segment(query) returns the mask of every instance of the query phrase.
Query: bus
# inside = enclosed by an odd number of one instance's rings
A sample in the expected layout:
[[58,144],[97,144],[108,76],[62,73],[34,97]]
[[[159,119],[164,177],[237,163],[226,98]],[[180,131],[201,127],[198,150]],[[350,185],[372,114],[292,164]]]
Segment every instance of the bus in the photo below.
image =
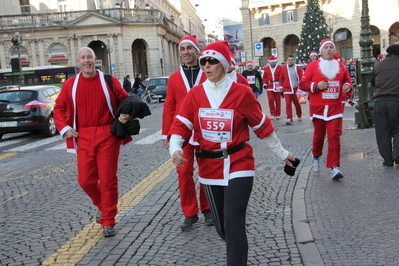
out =
[[[77,67],[69,67],[54,65],[48,65],[50,66],[26,67],[22,67],[22,72],[24,79],[24,83],[26,86],[50,84],[56,86],[61,87],[63,82],[67,79],[77,74]],[[20,85],[20,72],[12,72],[11,69],[0,69],[0,86],[16,85]]]

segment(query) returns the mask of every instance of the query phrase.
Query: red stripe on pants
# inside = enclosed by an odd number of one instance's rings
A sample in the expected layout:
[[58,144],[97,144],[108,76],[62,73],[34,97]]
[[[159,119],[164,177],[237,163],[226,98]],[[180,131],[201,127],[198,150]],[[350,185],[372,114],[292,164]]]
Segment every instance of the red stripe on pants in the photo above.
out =
[[280,92],[268,91],[267,92],[268,101],[271,115],[271,116],[278,117],[282,116],[281,115],[281,97]]
[[324,140],[327,132],[328,150],[326,164],[326,168],[332,168],[335,166],[340,166],[340,148],[341,150],[340,141],[340,137],[342,134],[342,118],[337,118],[329,121],[325,121],[321,119],[314,118],[313,121],[314,130],[313,141],[313,146],[312,150],[313,156],[318,158],[322,155]]
[[[189,144],[183,148],[184,158],[188,161],[183,163],[183,167],[177,167],[178,179],[178,183],[180,194],[180,199],[181,207],[185,217],[189,217],[198,214],[198,204],[196,192],[196,186],[193,178],[194,166],[194,151],[195,147]],[[199,186],[199,198],[201,213],[205,210],[210,209],[205,193],[201,183]]]
[[[294,104],[296,110],[296,114],[298,118],[301,118],[302,116],[302,112],[301,107],[298,101],[298,99],[296,93],[292,94],[284,94],[284,96],[286,104],[286,111],[287,119],[293,119],[292,108],[292,104]],[[295,92],[297,91],[295,90],[294,90]]]
[[117,175],[119,151],[120,151],[120,140],[110,132],[111,125],[108,126],[83,128],[79,129],[79,136],[76,140],[78,146],[77,151],[78,180],[79,184],[83,190],[91,199],[94,205],[102,212],[102,216],[100,222],[102,226],[113,226],[116,224],[115,217],[117,213],[118,193],[118,182]]

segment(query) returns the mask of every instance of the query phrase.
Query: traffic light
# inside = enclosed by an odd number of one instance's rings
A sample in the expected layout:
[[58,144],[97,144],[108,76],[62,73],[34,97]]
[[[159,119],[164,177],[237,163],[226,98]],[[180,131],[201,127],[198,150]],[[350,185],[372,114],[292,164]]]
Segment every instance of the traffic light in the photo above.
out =
[[18,72],[20,71],[19,67],[20,65],[19,60],[21,59],[17,58],[12,58],[11,60],[12,72]]

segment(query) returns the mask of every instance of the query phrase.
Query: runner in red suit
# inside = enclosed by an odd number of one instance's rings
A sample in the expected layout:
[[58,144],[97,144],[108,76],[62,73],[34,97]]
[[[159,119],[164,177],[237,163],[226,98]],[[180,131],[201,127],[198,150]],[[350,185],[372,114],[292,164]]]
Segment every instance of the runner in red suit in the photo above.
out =
[[326,162],[326,167],[331,168],[331,178],[336,179],[342,178],[344,174],[339,170],[340,164],[340,137],[342,134],[342,128],[343,106],[341,100],[342,93],[348,93],[352,90],[352,86],[349,74],[344,65],[333,59],[335,49],[335,45],[330,39],[326,39],[321,42],[320,47],[321,59],[309,64],[300,82],[301,89],[310,93],[310,118],[313,122],[314,129],[312,153],[314,158],[313,163],[313,170],[319,173],[319,158],[322,154],[325,136],[327,132],[328,150]]
[[272,119],[277,118],[275,119],[280,119],[281,115],[281,96],[280,92],[279,79],[282,67],[277,63],[277,59],[271,54],[268,59],[269,65],[264,68],[263,83],[267,90],[267,94],[270,111]]
[[[182,38],[179,44],[180,53],[184,60],[184,64],[169,77],[167,87],[167,96],[164,105],[162,125],[162,134],[163,144],[166,149],[170,148],[167,138],[170,128],[175,117],[178,113],[185,97],[192,87],[200,84],[207,79],[198,64],[198,60],[200,51],[195,35],[190,35]],[[199,220],[198,214],[199,210],[204,213],[206,225],[213,225],[213,219],[211,215],[210,208],[201,184],[199,190],[199,207],[198,203],[195,183],[193,178],[194,166],[194,152],[197,144],[192,141],[184,149],[185,157],[188,161],[184,166],[177,168],[181,207],[185,217],[184,221],[180,226],[183,231],[189,228]]]

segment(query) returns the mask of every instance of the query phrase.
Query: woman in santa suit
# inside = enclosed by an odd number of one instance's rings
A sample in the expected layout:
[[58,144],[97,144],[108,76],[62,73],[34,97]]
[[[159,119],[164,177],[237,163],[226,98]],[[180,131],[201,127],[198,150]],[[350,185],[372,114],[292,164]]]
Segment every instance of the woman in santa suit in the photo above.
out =
[[327,168],[331,168],[331,179],[338,179],[343,178],[343,174],[340,170],[340,138],[342,131],[343,107],[341,97],[343,93],[349,93],[352,89],[352,85],[349,73],[344,65],[334,60],[335,44],[329,39],[325,39],[320,44],[319,50],[321,54],[320,60],[315,61],[309,64],[300,81],[300,88],[305,91],[310,92],[310,118],[313,123],[314,129],[312,153],[313,153],[313,168],[314,172],[320,172],[319,158],[322,154],[325,137],[327,133],[328,149],[326,164]]
[[226,74],[231,62],[229,47],[226,41],[212,43],[206,46],[200,57],[200,64],[208,79],[204,83],[193,88],[187,95],[177,116],[169,132],[170,136],[170,152],[174,164],[178,167],[185,163],[182,147],[187,144],[193,131],[194,138],[200,145],[200,152],[196,153],[199,172],[199,181],[203,184],[214,218],[216,229],[220,237],[226,241],[227,259],[227,265],[247,265],[248,245],[245,228],[246,211],[253,183],[253,179],[255,172],[253,152],[252,148],[247,142],[250,136],[249,126],[254,132],[277,156],[291,166],[290,160],[295,160],[294,156],[282,147],[281,142],[276,136],[271,120],[263,113],[260,105],[252,92],[244,85],[234,82]]

